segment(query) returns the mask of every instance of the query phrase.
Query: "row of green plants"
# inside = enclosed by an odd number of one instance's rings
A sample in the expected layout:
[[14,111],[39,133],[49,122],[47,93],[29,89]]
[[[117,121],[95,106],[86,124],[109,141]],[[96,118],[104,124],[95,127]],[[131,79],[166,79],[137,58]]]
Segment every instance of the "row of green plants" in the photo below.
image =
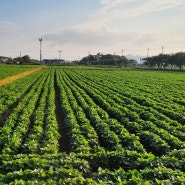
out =
[[45,79],[49,73],[45,73],[45,78],[40,78],[39,79],[32,87],[28,93],[24,96],[18,104],[19,105],[12,110],[11,109],[12,112],[9,117],[7,117],[3,125],[4,126],[0,128],[0,134],[1,152],[3,153],[16,154],[20,152],[20,148],[24,142],[24,138],[26,138],[30,128],[31,126],[32,128],[31,117],[35,109],[36,104],[43,87],[45,82]]
[[[174,132],[174,129],[178,129],[177,130],[182,132],[182,133],[176,132],[176,136],[177,136],[181,135],[183,138],[182,134],[184,132],[184,128],[182,124],[181,123],[183,120],[183,113],[184,107],[177,111],[178,113],[176,117],[178,118],[178,114],[182,119],[182,120],[179,119],[179,122],[176,120],[171,119],[165,115],[164,115],[162,111],[158,110],[159,109],[161,109],[159,105],[157,110],[154,102],[154,106],[149,102],[151,102],[150,98],[149,100],[142,96],[142,94],[138,95],[139,94],[135,95],[135,91],[127,91],[124,86],[116,86],[116,84],[104,81],[103,85],[98,83],[96,78],[92,77],[94,78],[88,79],[90,85],[91,85],[93,80],[94,84],[94,88],[99,88],[97,89],[104,93],[108,92],[107,93],[107,97],[108,96],[115,101],[121,105],[121,106],[128,107],[128,109],[139,114],[142,119],[150,120],[159,126]],[[169,111],[170,108],[166,107],[165,111]],[[171,103],[166,102],[166,104],[172,105],[171,104]],[[102,81],[100,77],[99,76],[99,80]],[[141,111],[141,106],[142,108],[142,113],[140,113]],[[171,114],[169,112],[169,116],[174,114]],[[161,120],[163,122],[160,124]],[[172,127],[175,126],[176,128]]]
[[159,158],[151,154],[142,154],[134,151],[124,150],[119,150],[107,152],[103,151],[92,154],[70,153],[71,154],[62,153],[55,155],[51,154],[41,155],[30,155],[20,154],[12,156],[4,154],[0,156],[0,182],[5,184],[18,182],[21,183],[30,182],[30,184],[34,182],[41,182],[45,184],[52,182],[57,184],[57,182],[73,184],[77,183],[80,184],[96,184],[100,183],[105,184],[109,182],[109,184],[121,183],[126,184],[132,183],[139,184],[139,183],[143,184],[147,181],[147,184],[159,184],[163,182],[175,184],[183,184],[185,177],[184,170],[184,158],[183,151],[181,151],[181,156],[179,156],[179,152],[175,151],[168,156],[164,156]]
[[2,116],[12,105],[16,103],[16,101],[20,101],[23,98],[24,94],[27,94],[29,90],[30,89],[31,89],[34,83],[46,73],[46,70],[41,70],[43,71],[38,71],[34,73],[33,74],[20,79],[15,81],[12,83],[8,84],[5,86],[1,87],[0,94],[0,116]]
[[26,137],[25,139],[25,143],[21,147],[23,152],[29,154],[37,154],[35,153],[41,154],[41,155],[46,153],[57,154],[58,152],[59,145],[59,141],[58,141],[60,137],[58,125],[55,114],[55,101],[54,80],[54,72],[50,71],[49,75],[46,78],[41,91],[40,96],[38,97],[35,109],[32,114],[33,119],[32,120],[32,127],[30,127],[29,132]]
[[[105,94],[109,94],[112,93],[107,90],[103,93],[102,93],[95,88],[97,87],[94,87],[93,91],[91,90],[92,84],[92,82],[89,82],[90,83],[89,87],[87,86],[88,82],[87,81],[86,84],[86,92],[91,96],[92,96],[95,101],[101,106],[114,118],[119,120],[130,131],[130,126],[132,123],[126,124],[129,122],[135,122],[138,126],[136,129],[132,130],[132,132],[139,136],[143,135],[140,133],[146,130],[150,130],[152,131],[147,133],[151,135],[150,139],[151,138],[154,138],[150,141],[154,141],[151,143],[149,142],[151,146],[150,148],[149,146],[149,152],[152,148],[152,150],[156,155],[160,155],[164,154],[169,151],[170,147],[168,143],[170,143],[172,148],[184,148],[184,143],[179,140],[173,136],[170,138],[168,138],[169,133],[164,131],[166,130],[160,129],[160,132],[158,132],[158,128],[151,122],[151,124],[147,124],[147,123],[143,125],[139,124],[142,120],[141,119],[138,115],[126,108],[126,106],[121,106],[111,99],[108,99]],[[75,82],[79,85],[84,88],[84,84],[80,84],[79,77]],[[145,146],[149,143],[143,143]],[[75,80],[75,78],[73,75],[72,79]],[[125,116],[128,119],[124,119]],[[155,129],[153,131],[153,128],[157,128]],[[176,144],[174,147],[174,143]],[[156,130],[156,133],[152,133],[155,132]],[[133,129],[133,125],[132,128]]]
[[21,146],[24,153],[31,154],[39,154],[40,152],[40,148],[41,148],[43,144],[43,140],[44,126],[46,121],[46,117],[45,110],[47,110],[47,99],[49,95],[49,90],[50,76],[48,76],[44,84],[43,89],[42,89],[36,104],[35,110],[33,112],[32,117],[32,121],[33,125],[31,130],[30,128],[30,132],[25,139],[25,143]]
[[[22,95],[17,96],[17,98],[22,97],[22,101],[18,101],[16,106],[11,110],[11,114],[4,120],[0,130],[1,141],[0,166],[0,184],[147,184],[183,184],[185,181],[185,170],[184,165],[185,161],[184,140],[184,125],[176,119],[171,118],[161,112],[148,101],[151,93],[150,88],[144,92],[144,96],[140,95],[144,103],[137,98],[138,92],[142,93],[142,88],[138,89],[140,85],[135,85],[135,88],[130,85],[125,83],[124,71],[105,70],[95,69],[91,70],[75,68],[69,68],[51,67],[41,72],[30,75],[30,78],[37,77],[34,84],[27,85]],[[12,86],[17,82],[17,86],[22,85],[25,78],[20,81],[12,82]],[[159,107],[158,98],[154,98],[150,100]],[[178,110],[183,109],[181,105],[177,106],[172,110]],[[130,75],[129,84],[134,79]]]
[[[143,74],[134,73],[128,74],[123,77],[124,73],[114,75],[110,74],[111,77],[106,77],[108,78],[103,77],[103,83],[101,83],[101,78],[102,74],[98,74],[98,79],[96,74],[89,77],[88,73],[84,75],[91,81],[93,76],[94,81],[99,82],[99,80],[101,84],[114,84],[113,90],[118,91],[122,91],[126,96],[130,97],[140,104],[147,106],[154,106],[157,111],[161,112],[175,120],[182,122],[184,121],[183,113],[184,111],[184,98],[185,96],[184,91],[185,89],[183,85],[183,74],[180,75],[171,73],[171,74],[166,73],[161,75],[160,73],[152,73],[148,72],[149,73],[143,72]],[[181,103],[176,103],[177,98]],[[134,91],[134,96],[133,94]]]
[[56,109],[55,104],[55,98],[54,79],[54,72],[53,70],[49,73],[52,75],[50,77],[50,81],[48,87],[49,90],[48,95],[46,101],[47,105],[46,106],[45,113],[45,117],[43,139],[43,144],[40,149],[42,154],[49,153],[53,154],[57,154],[59,150],[59,139],[61,136],[59,132],[59,125],[57,122],[55,112]]
[[78,157],[73,153],[68,154],[64,153],[57,154],[59,155],[51,154],[40,155],[34,154],[35,155],[20,154],[12,156],[4,154],[5,155],[0,155],[0,183],[3,184],[84,184],[88,184],[93,181],[91,178],[87,178],[86,176],[89,172],[90,168],[87,161]]
[[86,138],[91,149],[91,152],[95,152],[100,148],[99,143],[98,136],[96,132],[93,127],[92,127],[89,119],[88,119],[83,111],[82,107],[79,105],[72,91],[69,87],[69,85],[66,81],[65,75],[60,73],[59,75],[62,77],[62,85],[64,88],[64,89],[67,94],[69,106],[71,107],[74,115],[76,119],[76,123],[78,124],[78,128],[81,130],[81,134]]
[[71,82],[71,84],[69,83],[71,79],[67,78],[66,82],[73,92],[73,94],[86,114],[90,121],[92,126],[93,126],[98,134],[99,134],[100,142],[107,149],[112,150],[113,148],[116,149],[118,148],[120,144],[125,148],[129,148],[131,150],[136,150],[140,152],[144,152],[143,146],[140,143],[138,138],[134,134],[130,134],[124,127],[124,126],[120,124],[117,120],[109,118],[108,114],[102,109],[96,105],[91,98],[86,94],[84,90],[78,87],[78,86]]
[[[170,142],[172,147],[178,148],[182,146],[183,147],[185,147],[183,143],[179,141],[178,137],[182,140],[184,140],[184,126],[179,123],[176,121],[172,120],[166,116],[161,113],[163,112],[159,112],[154,109],[154,107],[151,107],[143,106],[135,102],[133,99],[129,98],[110,90],[111,85],[108,86],[110,87],[105,87],[99,86],[98,90],[99,90],[108,96],[118,104],[121,106],[123,106],[133,113],[136,112],[140,118],[140,119],[145,120],[140,123],[145,126],[149,125],[147,129],[151,128],[149,129],[153,130],[154,129],[154,131],[161,135],[161,137],[167,136],[166,137],[166,139]],[[160,133],[159,130],[154,128],[161,128],[160,129]],[[174,144],[178,142],[178,146]],[[96,87],[98,87],[98,85],[96,82]],[[174,138],[173,134],[174,135],[176,136]],[[134,116],[137,117],[137,115]],[[139,122],[139,120],[136,121]]]
[[[88,74],[87,70],[81,70],[80,73],[90,80],[94,80],[98,83],[105,85],[110,84],[114,84],[114,90],[119,91],[123,89],[122,93],[126,93],[129,98],[129,93],[133,94],[134,89],[135,96],[139,98],[140,102],[145,101],[142,103],[149,104],[151,100],[156,100],[152,103],[157,103],[161,106],[167,109],[176,111],[181,112],[180,108],[184,110],[184,97],[183,73],[175,73],[171,72],[171,73],[166,72],[162,73],[161,72],[141,71],[116,71],[116,73],[112,72],[107,73],[102,70],[92,72],[92,69]],[[176,103],[177,99],[182,103]]]
[[64,124],[64,126],[62,127],[66,133],[66,137],[62,139],[66,140],[68,146],[66,146],[67,152],[87,153],[91,152],[91,148],[88,141],[84,136],[81,130],[80,131],[80,126],[78,123],[73,110],[70,104],[70,97],[71,97],[64,83],[62,75],[57,71],[56,73],[57,75],[57,84],[60,90],[61,106],[62,109],[61,116],[63,116],[63,123],[58,123],[60,124]]
[[[148,185],[157,184],[183,184],[185,179],[184,173],[179,170],[174,170],[170,168],[160,165],[152,168],[150,167],[139,170],[135,169],[131,169],[127,171],[120,167],[116,170],[106,169],[99,167],[96,172],[91,172],[90,167],[87,161],[79,158],[74,154],[67,155],[63,154],[59,154],[57,157],[52,155],[47,155],[43,157],[35,155],[33,156],[17,156],[12,159],[7,158],[8,161],[4,160],[2,162],[7,163],[0,166],[4,168],[9,168],[9,173],[0,173],[0,182],[4,184],[90,184],[94,185],[99,184],[144,184]],[[107,157],[107,155],[102,155],[102,157]],[[2,158],[6,158],[6,156],[0,156]],[[116,155],[112,155],[113,158]],[[14,168],[11,167],[14,166]]]

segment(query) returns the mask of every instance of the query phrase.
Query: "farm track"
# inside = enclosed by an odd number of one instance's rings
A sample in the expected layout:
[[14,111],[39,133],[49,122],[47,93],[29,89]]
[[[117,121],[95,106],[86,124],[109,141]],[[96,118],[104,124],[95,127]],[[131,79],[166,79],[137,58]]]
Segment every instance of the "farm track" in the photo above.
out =
[[12,82],[19,79],[29,75],[33,73],[42,69],[42,67],[37,67],[39,68],[32,69],[18,74],[13,76],[8,77],[4,79],[0,80],[0,87]]

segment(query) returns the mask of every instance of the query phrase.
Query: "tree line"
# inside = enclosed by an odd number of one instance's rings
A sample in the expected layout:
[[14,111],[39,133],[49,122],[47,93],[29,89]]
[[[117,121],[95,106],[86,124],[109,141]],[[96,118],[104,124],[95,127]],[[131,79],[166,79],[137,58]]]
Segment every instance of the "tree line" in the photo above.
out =
[[110,66],[127,67],[135,67],[137,65],[137,61],[132,59],[130,60],[128,59],[124,56],[115,55],[109,54],[104,54],[106,55],[99,53],[95,54],[97,55],[89,55],[82,58],[78,63],[80,65],[106,65]]
[[[98,53],[95,55],[89,55],[84,57],[79,61],[72,61],[71,65],[72,64],[85,65],[104,65],[108,66],[127,67],[135,67],[139,64],[138,63],[137,61],[133,59],[129,59],[124,56],[122,56],[114,54],[106,54]],[[162,69],[169,68],[173,69],[178,68],[181,70],[184,68],[185,64],[185,52],[178,52],[178,53],[170,55],[171,54],[161,54],[154,56],[150,57],[142,58],[142,65],[155,68]],[[29,64],[39,64],[39,60],[32,59],[27,55],[24,56],[15,58],[14,59],[0,56],[0,63]]]
[[160,69],[170,68],[173,69],[177,67],[178,68],[181,70],[184,68],[185,64],[185,52],[178,52],[178,53],[170,55],[168,54],[160,54],[156,56],[148,57],[141,59],[143,60],[143,64],[148,66],[150,67],[154,67]]
[[34,59],[32,59],[27,55],[25,55],[25,56],[13,58],[12,60],[12,58],[4,57],[1,56],[0,59],[0,63],[13,64],[39,64],[39,61]]

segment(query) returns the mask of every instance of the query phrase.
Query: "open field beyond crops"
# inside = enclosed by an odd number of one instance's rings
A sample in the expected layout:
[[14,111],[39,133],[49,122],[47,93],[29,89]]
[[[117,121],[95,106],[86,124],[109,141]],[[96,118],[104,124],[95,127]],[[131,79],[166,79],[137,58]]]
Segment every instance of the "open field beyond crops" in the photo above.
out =
[[12,65],[8,64],[9,65],[5,64],[0,64],[0,80],[4,79],[8,77],[13,76],[17,74],[19,74],[23,72],[31,70],[36,68],[39,66],[33,65],[14,65],[10,64]]
[[[147,185],[154,184],[185,184],[185,73],[176,71],[133,70],[127,69],[84,67],[52,67],[44,68],[0,87],[0,184],[95,184],[143,184]],[[6,72],[13,67],[8,65],[9,69],[1,69],[0,79],[13,75]],[[15,74],[24,72],[16,66]]]

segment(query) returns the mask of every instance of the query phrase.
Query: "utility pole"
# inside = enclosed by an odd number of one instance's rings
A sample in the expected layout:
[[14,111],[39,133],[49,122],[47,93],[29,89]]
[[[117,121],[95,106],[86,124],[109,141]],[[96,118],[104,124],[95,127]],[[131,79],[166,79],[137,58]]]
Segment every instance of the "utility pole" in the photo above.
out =
[[88,64],[89,66],[90,58],[90,50],[88,53]]
[[149,56],[149,47],[147,50],[147,59]]
[[162,44],[162,55],[163,53],[164,48]]
[[62,51],[61,50],[57,51],[59,52],[59,61],[61,56]]
[[115,65],[116,57],[116,53],[114,51],[113,57],[113,61]]
[[122,69],[123,67],[123,54],[124,50],[123,49],[121,50],[122,54]]
[[42,38],[39,38],[40,46],[40,63],[42,59],[42,53],[41,48],[42,42]]

